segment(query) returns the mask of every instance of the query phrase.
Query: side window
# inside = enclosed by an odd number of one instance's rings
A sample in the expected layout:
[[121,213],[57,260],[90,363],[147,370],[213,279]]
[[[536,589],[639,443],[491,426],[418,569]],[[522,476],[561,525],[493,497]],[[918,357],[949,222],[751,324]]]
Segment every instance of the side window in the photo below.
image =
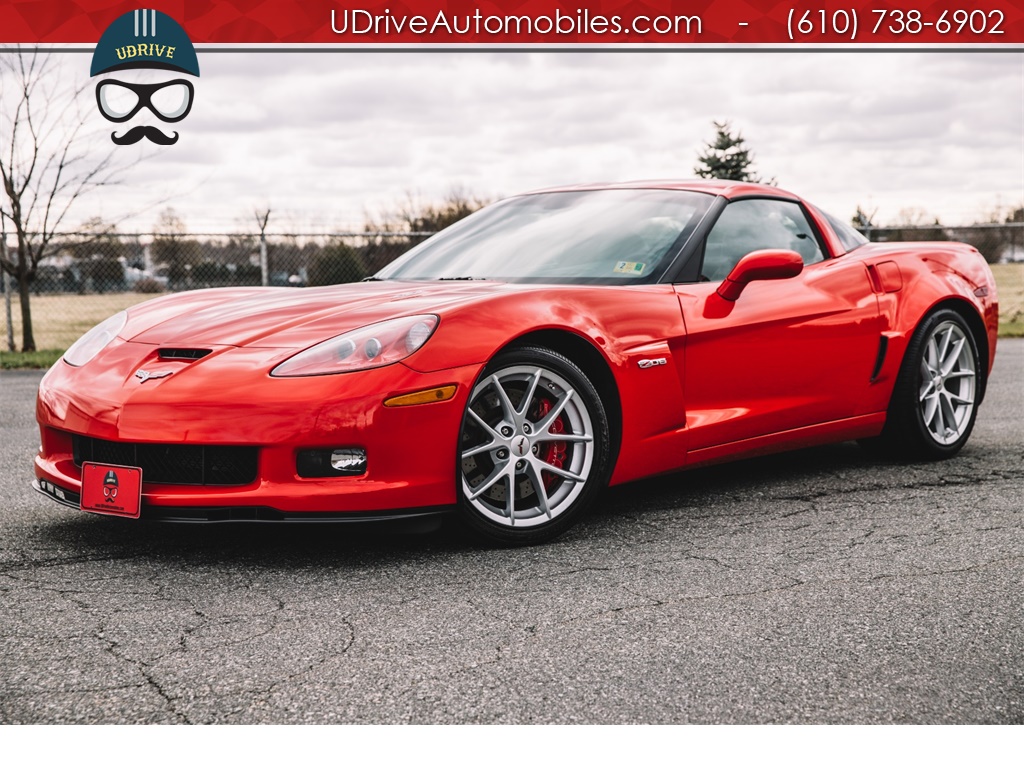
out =
[[847,253],[869,242],[867,238],[848,224],[827,213],[823,213],[826,219],[845,249]]
[[801,207],[796,203],[780,200],[752,199],[731,202],[724,210],[706,239],[701,279],[716,281],[724,279],[741,258],[752,251],[763,249],[780,249],[793,250],[800,254],[805,265],[825,259],[817,238]]

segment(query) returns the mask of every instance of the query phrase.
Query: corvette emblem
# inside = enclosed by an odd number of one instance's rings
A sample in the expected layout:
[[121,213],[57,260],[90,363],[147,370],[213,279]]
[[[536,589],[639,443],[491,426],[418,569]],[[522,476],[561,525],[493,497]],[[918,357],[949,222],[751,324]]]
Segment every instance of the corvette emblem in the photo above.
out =
[[165,377],[170,375],[174,372],[171,370],[167,370],[150,372],[143,369],[140,369],[134,373],[134,376],[144,382],[150,379],[156,379]]

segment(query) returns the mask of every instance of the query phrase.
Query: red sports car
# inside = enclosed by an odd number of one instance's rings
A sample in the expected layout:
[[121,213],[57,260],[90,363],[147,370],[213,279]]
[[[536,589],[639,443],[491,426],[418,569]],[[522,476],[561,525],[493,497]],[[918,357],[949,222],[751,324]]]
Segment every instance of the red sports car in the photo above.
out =
[[971,433],[996,349],[997,307],[993,275],[975,248],[952,242],[871,244],[844,223],[779,188],[732,182],[656,182],[574,186],[517,196],[487,207],[424,242],[366,282],[313,289],[226,288],[167,295],[118,313],[80,338],[41,380],[37,406],[42,446],[35,463],[38,490],[76,508],[120,516],[185,520],[366,520],[454,511],[476,533],[503,543],[538,543],[565,531],[607,486],[740,456],[854,439],[910,459],[941,459],[957,454]]

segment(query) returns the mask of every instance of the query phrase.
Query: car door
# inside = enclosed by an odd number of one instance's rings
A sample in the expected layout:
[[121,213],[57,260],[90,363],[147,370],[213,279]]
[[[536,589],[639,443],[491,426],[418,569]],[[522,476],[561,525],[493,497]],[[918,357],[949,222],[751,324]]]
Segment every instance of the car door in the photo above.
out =
[[[869,384],[878,351],[880,327],[878,305],[863,264],[854,259],[829,258],[818,229],[797,201],[758,198],[730,201],[705,238],[701,255],[701,283],[675,286],[686,328],[683,375],[689,452],[855,416],[855,407]],[[772,248],[798,251],[805,265],[800,275],[791,278],[750,282],[736,301],[723,300],[715,291],[734,265],[750,251]]]

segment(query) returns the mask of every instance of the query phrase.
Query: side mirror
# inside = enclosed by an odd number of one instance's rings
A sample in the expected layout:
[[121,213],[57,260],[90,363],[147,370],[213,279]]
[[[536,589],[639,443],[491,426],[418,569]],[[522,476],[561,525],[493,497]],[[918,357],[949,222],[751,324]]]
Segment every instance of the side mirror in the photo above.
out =
[[717,289],[718,296],[728,301],[736,301],[748,283],[759,280],[785,279],[797,276],[802,272],[803,264],[802,257],[796,251],[776,249],[767,249],[750,252],[740,260]]

